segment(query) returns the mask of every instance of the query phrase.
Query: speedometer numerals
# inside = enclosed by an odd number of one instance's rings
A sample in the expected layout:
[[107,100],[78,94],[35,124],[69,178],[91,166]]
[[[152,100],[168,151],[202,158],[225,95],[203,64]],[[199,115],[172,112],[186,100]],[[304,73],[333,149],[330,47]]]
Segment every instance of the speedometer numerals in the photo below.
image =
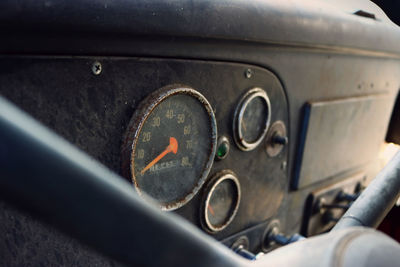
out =
[[173,113],[174,115],[174,110],[172,109],[167,109],[165,113],[166,115],[164,116],[168,119],[172,119],[174,117]]
[[180,124],[184,123],[185,119],[185,115],[183,112],[182,114],[178,114],[177,117],[177,123]]
[[159,127],[160,125],[161,120],[159,116],[157,116],[153,118],[153,122],[152,126],[155,127]]
[[[125,138],[133,142],[126,144],[123,162],[129,160],[130,164],[129,175],[139,193],[148,195],[156,200],[162,210],[172,210],[180,207],[187,203],[198,191],[206,179],[212,164],[216,148],[216,124],[214,115],[211,107],[207,100],[198,92],[193,89],[182,86],[171,86],[161,89],[148,96],[139,106],[129,124],[127,135],[133,135],[133,138]],[[198,146],[199,142],[203,146]]]
[[191,131],[191,126],[189,125],[185,125],[184,128],[183,132],[185,136],[188,135],[190,135]]

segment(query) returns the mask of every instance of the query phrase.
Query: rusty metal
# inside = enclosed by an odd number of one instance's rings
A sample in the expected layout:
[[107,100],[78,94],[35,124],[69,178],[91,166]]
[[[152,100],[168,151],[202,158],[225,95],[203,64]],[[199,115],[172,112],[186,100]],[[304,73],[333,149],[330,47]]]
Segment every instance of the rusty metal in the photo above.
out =
[[278,155],[283,149],[285,146],[284,144],[276,142],[275,141],[274,139],[276,136],[285,137],[287,138],[287,134],[285,124],[281,121],[275,121],[271,126],[267,134],[266,141],[266,151],[269,157],[274,157]]
[[[200,211],[201,223],[203,229],[210,233],[215,233],[220,231],[226,228],[234,219],[239,207],[241,196],[241,192],[240,185],[239,181],[234,172],[227,170],[223,170],[223,171],[216,173],[208,182],[205,189],[202,202]],[[214,191],[219,184],[225,180],[229,180],[233,181],[236,187],[237,191],[236,199],[236,203],[234,208],[229,216],[228,220],[220,226],[215,226],[211,224],[208,218],[208,205],[211,197]]]
[[160,88],[149,95],[139,104],[130,121],[123,140],[121,149],[122,159],[122,172],[123,176],[132,181],[136,190],[140,196],[146,199],[150,198],[140,188],[136,180],[134,172],[134,158],[136,146],[142,128],[147,119],[152,112],[162,101],[171,96],[181,94],[189,95],[196,98],[203,106],[206,110],[209,118],[211,133],[210,131],[211,144],[208,159],[201,176],[191,192],[187,194],[184,198],[178,199],[174,202],[165,204],[157,203],[161,210],[169,211],[177,209],[181,207],[191,200],[196,194],[204,183],[212,166],[215,154],[217,141],[217,129],[215,117],[212,107],[207,100],[202,94],[186,85],[174,84]]

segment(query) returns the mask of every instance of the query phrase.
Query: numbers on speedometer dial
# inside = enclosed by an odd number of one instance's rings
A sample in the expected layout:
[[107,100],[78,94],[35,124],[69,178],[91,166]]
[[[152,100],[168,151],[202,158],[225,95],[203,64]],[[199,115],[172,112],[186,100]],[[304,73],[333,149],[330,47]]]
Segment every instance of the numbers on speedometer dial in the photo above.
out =
[[[193,89],[184,87],[168,87],[157,91],[143,101],[134,115],[128,128],[127,137],[127,149],[124,154],[130,162],[130,171],[129,175],[139,193],[145,193],[155,199],[163,210],[170,210],[178,208],[188,202],[197,192],[208,175],[215,152],[216,140],[216,129],[215,118],[210,105],[202,95]],[[133,134],[132,142],[128,141]]]

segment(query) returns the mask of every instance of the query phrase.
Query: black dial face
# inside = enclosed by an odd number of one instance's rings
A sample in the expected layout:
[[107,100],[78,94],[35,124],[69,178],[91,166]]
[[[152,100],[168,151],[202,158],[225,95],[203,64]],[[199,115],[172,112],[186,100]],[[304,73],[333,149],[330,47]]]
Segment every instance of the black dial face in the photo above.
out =
[[145,193],[158,201],[162,209],[167,210],[175,209],[183,205],[194,196],[204,181],[210,168],[215,151],[216,128],[214,116],[208,103],[200,94],[193,90],[197,94],[181,92],[170,95],[158,102],[142,123],[140,131],[135,139],[135,145],[132,154],[132,178],[138,191]]
[[255,88],[248,91],[242,98],[235,112],[234,131],[234,135],[235,141],[239,148],[245,151],[251,150],[258,146],[262,141],[266,134],[269,126],[271,115],[271,111],[269,99],[265,91],[260,88]]
[[240,199],[240,190],[239,183],[236,177],[231,174],[226,174],[219,178],[216,179],[208,193],[207,198],[205,202],[204,209],[204,213],[206,225],[208,228],[208,230],[215,231],[219,231],[225,228],[233,219],[237,211]]

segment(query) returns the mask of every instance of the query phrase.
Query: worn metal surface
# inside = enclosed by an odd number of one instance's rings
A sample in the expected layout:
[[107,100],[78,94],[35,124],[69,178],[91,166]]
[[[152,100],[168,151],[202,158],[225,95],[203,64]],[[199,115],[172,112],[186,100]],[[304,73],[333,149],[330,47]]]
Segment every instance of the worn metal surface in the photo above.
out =
[[152,111],[164,100],[169,97],[180,94],[192,96],[200,102],[208,115],[208,125],[203,125],[209,130],[207,134],[210,141],[210,146],[205,148],[207,151],[207,155],[205,166],[197,166],[202,168],[201,177],[195,177],[196,181],[190,191],[181,199],[176,199],[175,201],[164,204],[160,203],[160,208],[163,210],[174,210],[180,208],[192,199],[193,197],[199,190],[207,178],[213,163],[216,149],[217,137],[217,127],[214,113],[210,104],[205,97],[195,90],[187,86],[175,84],[177,85],[169,85],[159,89],[152,93],[143,100],[140,103],[130,121],[123,139],[121,149],[122,159],[121,157],[122,165],[121,170],[123,175],[128,179],[132,181],[139,194],[142,195],[142,190],[139,185],[135,176],[134,170],[136,147],[142,128]]
[[[213,240],[200,233],[191,225],[177,217],[163,213],[141,200],[127,184],[111,172],[33,120],[5,101],[0,98],[0,140],[2,151],[0,163],[3,174],[0,178],[2,197],[25,209],[39,214],[59,227],[75,235],[100,250],[131,265],[150,266],[174,266],[179,265],[204,266],[273,266],[285,264],[289,265],[298,264],[302,266],[312,263],[315,267],[328,262],[337,265],[339,259],[346,262],[346,266],[354,266],[354,263],[374,255],[373,263],[384,263],[384,266],[393,266],[399,259],[400,245],[388,237],[370,230],[350,228],[317,238],[306,240],[276,251],[256,262],[249,262],[237,256]],[[140,236],[145,237],[146,243],[136,242]],[[69,189],[74,189],[75,198],[71,197]],[[128,227],[111,227],[117,224]],[[24,168],[20,168],[20,162],[24,163]],[[74,205],[78,199],[81,205]],[[155,258],[153,249],[158,252]],[[109,207],[119,207],[114,210]],[[91,212],[86,212],[89,207]]]
[[[267,153],[270,157],[274,157],[278,155],[285,147],[288,143],[287,137],[287,133],[285,125],[282,121],[275,121],[271,126],[267,134],[266,139],[266,149]],[[273,139],[277,136],[282,137],[282,138],[286,138],[287,143],[278,143]]]
[[306,201],[304,209],[303,221],[302,221],[300,233],[305,236],[312,236],[323,233],[331,229],[335,225],[336,221],[325,221],[325,217],[328,213],[334,218],[339,219],[344,214],[345,210],[339,209],[328,210],[324,209],[319,210],[316,206],[321,199],[324,199],[326,204],[349,204],[345,201],[339,200],[338,196],[340,192],[351,194],[358,193],[357,190],[360,190],[361,185],[365,183],[365,174],[361,172],[351,175],[343,180],[343,181],[319,188],[311,192]]
[[[281,120],[288,124],[287,105],[283,90],[278,79],[270,72],[262,68],[241,64],[184,60],[125,58],[33,58],[2,58],[0,66],[0,93],[8,98],[36,118],[114,171],[122,173],[121,150],[123,136],[134,113],[143,99],[158,89],[169,84],[186,84],[194,88],[207,98],[214,111],[218,127],[218,134],[226,136],[233,143],[232,123],[234,110],[241,96],[251,88],[258,87],[266,89],[271,101],[271,120]],[[222,231],[212,234],[217,239],[222,239],[260,223],[275,215],[280,207],[287,189],[287,173],[281,169],[281,163],[287,160],[287,151],[274,158],[269,158],[265,151],[265,146],[261,145],[249,152],[244,152],[232,145],[228,156],[223,160],[214,162],[210,172],[210,176],[222,170],[229,169],[236,173],[242,188],[241,205],[232,223]],[[187,204],[173,212],[182,216],[201,229],[200,214],[201,197],[205,192],[201,190]],[[94,61],[98,61],[104,66],[100,75],[93,75],[91,68]],[[242,74],[250,66],[254,74],[249,80]]]
[[380,94],[376,95],[372,95],[334,100],[321,101],[317,101],[306,104],[305,109],[302,129],[301,131],[295,170],[292,184],[294,188],[301,188],[349,170],[363,165],[376,158],[385,136],[392,109],[393,99],[387,94]]
[[[292,143],[287,149],[291,159],[287,161],[287,170],[291,174],[298,141],[298,134],[301,118],[301,109],[306,101],[349,97],[386,92],[393,95],[398,91],[400,73],[398,28],[391,23],[379,8],[369,1],[337,1],[333,4],[320,1],[288,3],[284,1],[235,1],[235,5],[224,4],[220,1],[202,1],[188,2],[184,0],[171,3],[156,1],[151,3],[139,1],[129,2],[122,0],[111,3],[93,2],[83,2],[79,5],[67,1],[50,6],[41,1],[25,1],[23,7],[20,2],[10,1],[2,2],[2,33],[4,37],[0,47],[1,53],[46,55],[103,56],[130,56],[197,59],[248,63],[270,69],[280,78],[285,88],[290,110],[289,138]],[[298,212],[295,206],[296,201],[289,200],[293,205],[288,227],[296,232]],[[360,9],[376,14],[379,20],[375,21],[351,14]],[[304,197],[308,192],[292,193],[294,199]],[[369,166],[372,177],[378,171]]]
[[[235,219],[226,229],[213,235],[220,240],[243,232],[249,237],[251,249],[259,249],[261,242],[257,236],[264,231],[256,227],[270,217],[280,218],[283,231],[288,234],[298,232],[303,212],[304,200],[312,190],[347,177],[342,175],[298,191],[288,191],[288,175],[297,142],[297,132],[300,115],[300,109],[306,99],[318,99],[322,96],[336,98],[340,96],[363,95],[387,90],[391,92],[396,89],[398,65],[395,61],[383,61],[378,58],[343,57],[339,56],[283,52],[276,50],[263,50],[263,54],[255,56],[257,48],[253,47],[247,56],[256,63],[261,58],[269,61],[284,79],[287,91],[287,96],[291,103],[290,109],[291,119],[289,123],[284,93],[276,79],[262,68],[251,66],[254,75],[248,80],[243,74],[249,65],[197,61],[175,60],[105,58],[38,58],[32,57],[23,59],[11,57],[2,58],[0,68],[0,92],[48,126],[113,170],[120,172],[120,154],[121,138],[132,115],[140,100],[150,93],[166,84],[177,83],[186,83],[201,90],[215,110],[219,134],[228,136],[233,144],[231,127],[233,108],[243,93],[249,88],[264,85],[272,90],[267,92],[271,100],[272,116],[271,121],[283,120],[289,129],[290,146],[274,158],[267,158],[264,145],[259,146],[265,151],[254,151],[246,152],[246,157],[233,145],[227,159],[214,163],[211,174],[224,169],[232,169],[237,173],[242,185],[242,203],[246,208],[239,207],[238,213]],[[199,219],[200,199],[197,194],[187,205],[175,211],[200,227]],[[94,76],[90,67],[97,59],[104,67],[101,75]],[[305,73],[304,61],[315,71]],[[206,53],[201,47],[191,53]],[[361,70],[357,75],[347,75],[356,69]],[[287,169],[280,169],[287,161]],[[57,238],[49,234],[47,238]],[[48,249],[42,245],[42,251]],[[259,180],[253,177],[264,177]],[[375,87],[370,86],[372,80]],[[367,164],[369,168],[375,164]]]
[[[243,266],[245,261],[214,240],[203,233],[188,221],[170,213],[163,212],[141,199],[129,183],[107,168],[40,124],[0,96],[0,168],[0,194],[1,198],[27,211],[35,214],[40,218],[66,232],[114,259],[132,266],[183,266],[192,261],[192,266]],[[37,243],[38,250],[41,244]]]
[[[400,72],[399,55],[399,28],[393,27],[382,12],[367,1],[343,1],[340,7],[318,1],[308,3],[288,1],[237,1],[232,6],[231,1],[177,1],[173,3],[162,1],[117,1],[112,3],[104,1],[88,1],[84,2],[60,1],[56,6],[47,1],[3,1],[0,13],[2,23],[1,32],[4,37],[0,45],[0,52],[17,54],[60,55],[75,55],[142,56],[170,58],[184,58],[248,63],[271,69],[280,79],[285,88],[287,100],[284,110],[290,105],[290,122],[286,121],[291,142],[284,153],[277,156],[278,160],[257,161],[249,163],[248,158],[255,158],[261,154],[251,152],[247,158],[239,157],[236,150],[221,163],[213,165],[217,169],[231,168],[233,162],[243,162],[247,170],[261,163],[275,167],[266,175],[265,168],[252,174],[244,173],[244,180],[249,186],[260,185],[249,179],[255,176],[279,176],[281,180],[277,184],[263,183],[272,190],[268,192],[253,192],[264,194],[272,207],[260,205],[256,212],[263,211],[281,219],[282,227],[290,233],[298,231],[302,213],[301,208],[308,193],[316,188],[341,180],[342,174],[297,191],[274,194],[273,190],[289,183],[286,174],[292,172],[292,164],[298,144],[297,136],[301,125],[301,109],[305,102],[310,100],[331,99],[389,92],[393,98],[399,87]],[[63,62],[51,63],[41,63],[30,60],[15,62],[5,60],[1,62],[1,92],[69,140],[114,170],[120,169],[119,155],[120,137],[138,102],[149,92],[147,86],[157,86],[189,79],[182,65],[166,64],[123,64],[117,67],[107,61],[104,70],[106,75],[93,76],[90,69],[92,62],[103,58],[86,58],[85,63],[72,66]],[[210,85],[210,91],[221,92],[222,98],[215,93],[212,104],[232,100],[230,92],[240,92],[240,86],[250,86],[259,76],[259,67],[248,66],[233,75],[221,75],[217,69],[206,72],[186,66],[188,73],[193,71],[204,80],[209,79],[219,86]],[[374,21],[351,14],[361,8],[376,15],[379,20]],[[253,231],[257,220],[241,222],[249,236],[257,232]],[[191,208],[184,211],[176,210],[192,221],[198,221],[197,214],[190,213]],[[249,84],[242,83],[237,77],[245,77],[247,68],[255,72],[248,78]],[[244,228],[231,225],[224,235],[229,235]],[[373,163],[359,167],[368,169],[370,175],[374,173]],[[217,119],[225,116],[224,107],[218,107]],[[220,91],[220,81],[233,89]],[[200,82],[198,77],[192,77],[193,83],[206,85],[206,81]],[[250,246],[254,248],[260,242],[250,238]],[[271,212],[277,203],[281,203],[281,207],[276,213]],[[129,91],[130,85],[138,89]],[[73,75],[71,68],[77,69]],[[193,203],[200,201],[195,197]],[[250,205],[250,211],[255,209]]]
[[[174,37],[178,37],[258,42],[264,44],[305,47],[312,47],[318,49],[329,49],[339,51],[350,51],[365,50],[358,53],[379,52],[387,52],[392,57],[400,54],[399,44],[400,34],[397,28],[378,7],[369,1],[317,1],[287,0],[274,1],[240,0],[221,0],[217,2],[212,0],[202,0],[166,2],[162,0],[150,1],[135,1],[115,0],[111,2],[104,0],[92,2],[81,1],[75,2],[64,0],[57,5],[49,4],[43,0],[37,1],[26,0],[22,2],[2,1],[0,7],[0,32],[6,36],[0,46],[0,51],[55,51],[59,49],[84,53],[105,50],[105,44],[132,36],[136,39],[150,37]],[[74,41],[90,40],[94,45],[87,47],[80,44],[68,42],[61,43],[58,37],[70,38],[71,35],[75,37]],[[352,14],[361,9],[365,12],[376,14],[376,21]],[[41,47],[37,37],[43,42],[47,38],[52,38],[53,46]],[[18,42],[14,36],[25,35],[27,42]],[[111,50],[116,51],[122,47],[115,47]],[[102,39],[101,45],[95,41]],[[247,54],[247,50],[242,50],[242,54]]]

